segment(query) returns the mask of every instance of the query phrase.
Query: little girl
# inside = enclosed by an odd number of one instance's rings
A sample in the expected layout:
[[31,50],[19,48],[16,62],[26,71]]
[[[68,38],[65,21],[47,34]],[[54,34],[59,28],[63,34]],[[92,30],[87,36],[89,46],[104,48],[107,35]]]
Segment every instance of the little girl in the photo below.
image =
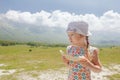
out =
[[[100,61],[98,57],[98,53],[99,53],[97,48],[89,46],[88,36],[91,34],[88,30],[88,24],[86,22],[82,21],[77,21],[79,22],[70,22],[68,25],[67,32],[69,39],[69,40],[71,43],[71,45],[67,47],[67,54],[72,56],[75,57],[81,58],[80,60],[76,61],[69,60],[69,59],[64,56],[63,55],[63,60],[65,64],[69,67],[69,71],[68,80],[91,80],[91,78],[90,71],[99,72],[101,71],[101,65]],[[80,57],[81,55],[83,57]]]

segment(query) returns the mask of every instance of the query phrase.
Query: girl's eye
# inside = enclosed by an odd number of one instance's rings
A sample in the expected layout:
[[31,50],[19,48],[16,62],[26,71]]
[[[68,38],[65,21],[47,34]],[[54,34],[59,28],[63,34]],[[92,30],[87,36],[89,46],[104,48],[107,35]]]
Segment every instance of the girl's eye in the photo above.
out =
[[76,34],[72,34],[70,35],[74,35]]
[[71,34],[72,37],[74,34]]
[[69,38],[70,37],[74,36],[74,34],[68,34]]

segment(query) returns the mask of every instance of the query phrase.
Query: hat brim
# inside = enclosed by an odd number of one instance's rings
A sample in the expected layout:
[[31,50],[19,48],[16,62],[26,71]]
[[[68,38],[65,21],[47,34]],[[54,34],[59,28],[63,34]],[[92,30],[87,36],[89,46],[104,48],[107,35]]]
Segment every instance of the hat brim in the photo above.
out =
[[89,30],[87,36],[92,36],[92,34]]

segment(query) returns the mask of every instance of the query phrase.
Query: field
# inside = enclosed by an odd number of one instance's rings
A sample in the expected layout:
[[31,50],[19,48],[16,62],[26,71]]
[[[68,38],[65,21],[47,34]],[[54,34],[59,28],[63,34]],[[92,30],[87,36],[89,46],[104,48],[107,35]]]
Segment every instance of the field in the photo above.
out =
[[[48,70],[52,70],[56,71],[60,69],[65,67],[65,66],[61,59],[61,55],[60,55],[59,51],[61,48],[64,52],[66,48],[64,47],[47,47],[43,46],[39,47],[33,47],[25,45],[15,45],[13,46],[0,46],[0,80],[29,80],[31,79],[25,79],[21,78],[26,74],[27,74],[33,77],[34,78],[39,76],[38,72],[42,72],[42,71],[44,72]],[[120,65],[120,47],[107,47],[105,48],[98,48],[100,49],[100,53],[99,56],[103,66],[111,69],[110,66],[116,65]],[[106,76],[111,80],[115,80],[120,79],[120,74],[116,73],[110,76]],[[32,79],[31,80],[40,80],[39,78],[35,79],[30,78]],[[62,80],[64,79],[60,79],[58,80]],[[36,70],[37,72],[35,72]],[[22,75],[22,77],[20,76]]]

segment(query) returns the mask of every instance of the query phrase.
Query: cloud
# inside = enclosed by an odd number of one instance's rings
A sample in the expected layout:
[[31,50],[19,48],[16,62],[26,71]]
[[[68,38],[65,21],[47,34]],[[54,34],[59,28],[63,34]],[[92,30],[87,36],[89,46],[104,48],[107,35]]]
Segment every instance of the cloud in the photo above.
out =
[[104,14],[104,15],[100,17],[101,24],[103,25],[103,30],[105,27],[105,31],[106,30],[114,31],[112,30],[120,31],[120,14],[116,12],[113,12],[112,10],[110,11],[109,11],[105,13]]
[[52,12],[48,12],[43,10],[39,12],[34,13],[26,12],[17,11],[13,10],[10,10],[4,14],[0,14],[0,20],[12,21],[10,22],[14,23],[25,24],[30,24],[32,25],[41,27],[41,26],[54,27],[61,27],[66,28],[68,23],[71,21],[83,20],[89,23],[89,29],[95,31],[102,31],[100,30],[107,31],[118,31],[119,33],[120,29],[120,14],[111,10],[106,12],[101,16],[99,16],[99,17],[93,14],[89,14],[81,15],[83,14],[77,15],[75,13],[63,12],[59,10],[56,10]]

